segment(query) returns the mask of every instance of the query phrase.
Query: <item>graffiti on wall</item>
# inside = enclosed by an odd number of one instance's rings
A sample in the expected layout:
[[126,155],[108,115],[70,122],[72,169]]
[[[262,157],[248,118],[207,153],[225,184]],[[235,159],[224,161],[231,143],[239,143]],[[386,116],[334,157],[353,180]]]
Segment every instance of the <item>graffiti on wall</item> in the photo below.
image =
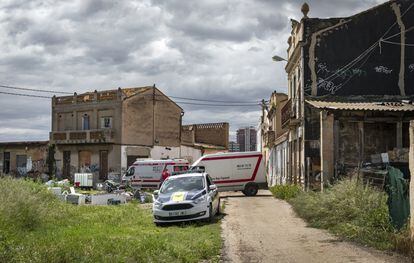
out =
[[[326,63],[322,62],[317,64],[317,74],[319,74],[317,85],[317,89],[322,89],[332,94],[334,94],[345,85],[348,81],[354,77],[361,77],[367,75],[366,71],[359,68],[355,68],[351,69],[350,68],[346,69],[340,68],[342,69],[330,70]],[[333,82],[336,81],[337,83]]]
[[375,72],[380,73],[387,74],[387,75],[392,73],[393,70],[391,69],[386,68],[388,67],[382,66],[377,66],[374,68]]

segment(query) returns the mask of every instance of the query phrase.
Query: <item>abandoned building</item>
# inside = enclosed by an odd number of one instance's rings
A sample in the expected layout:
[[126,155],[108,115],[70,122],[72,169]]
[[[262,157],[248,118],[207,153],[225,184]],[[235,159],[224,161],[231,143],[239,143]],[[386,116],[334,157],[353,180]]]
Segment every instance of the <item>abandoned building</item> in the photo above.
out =
[[270,98],[268,108],[263,107],[262,110],[261,127],[262,127],[261,131],[264,135],[261,138],[262,151],[265,162],[267,165],[267,178],[269,185],[282,184],[286,184],[286,180],[288,176],[287,165],[282,165],[283,163],[287,163],[289,151],[288,150],[288,138],[289,132],[288,121],[291,116],[282,116],[281,113],[285,107],[291,107],[288,103],[288,96],[283,93],[273,92]]
[[[263,112],[262,123],[263,144],[271,157],[274,153],[275,162],[268,162],[268,171],[274,169],[272,183],[277,184],[286,182],[310,186],[316,185],[321,181],[327,183],[367,163],[374,162],[380,154],[386,154],[389,162],[396,163],[401,166],[408,165],[408,133],[409,122],[414,116],[413,96],[414,92],[414,49],[409,47],[414,41],[414,32],[407,30],[414,26],[412,1],[404,0],[390,1],[350,17],[332,18],[308,18],[309,7],[306,3],[302,7],[303,17],[300,21],[292,20],[292,30],[288,42],[289,46],[287,64],[285,68],[288,76],[288,100],[282,103],[272,102]],[[271,126],[274,111],[281,127]],[[282,132],[288,126],[287,133]],[[283,129],[276,133],[276,128]],[[280,151],[275,150],[279,144]]]
[[21,176],[31,176],[36,177],[45,172],[46,170],[46,161],[47,157],[48,141],[30,141],[26,142],[25,141],[21,142],[4,142],[0,143],[0,174],[8,174],[20,177]]
[[[187,126],[182,127],[183,109],[154,86],[150,87],[129,88],[113,90],[89,92],[70,96],[54,97],[52,101],[52,130],[50,134],[50,143],[56,145],[56,167],[63,178],[70,178],[76,172],[93,172],[99,180],[106,180],[109,173],[119,175],[138,158],[168,159],[173,158],[185,158],[191,161],[200,157],[209,147],[213,149],[226,150],[229,146],[223,141],[228,139],[228,124],[192,125],[193,137],[182,144],[182,133],[186,133]],[[216,136],[223,138],[216,141]]]

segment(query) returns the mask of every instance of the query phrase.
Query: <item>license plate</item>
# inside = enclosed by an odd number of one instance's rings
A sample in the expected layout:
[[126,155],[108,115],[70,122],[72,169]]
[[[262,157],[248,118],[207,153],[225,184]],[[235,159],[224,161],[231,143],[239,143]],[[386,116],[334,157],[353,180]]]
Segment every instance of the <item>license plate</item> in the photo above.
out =
[[181,216],[186,214],[185,211],[178,211],[174,212],[169,212],[169,216]]

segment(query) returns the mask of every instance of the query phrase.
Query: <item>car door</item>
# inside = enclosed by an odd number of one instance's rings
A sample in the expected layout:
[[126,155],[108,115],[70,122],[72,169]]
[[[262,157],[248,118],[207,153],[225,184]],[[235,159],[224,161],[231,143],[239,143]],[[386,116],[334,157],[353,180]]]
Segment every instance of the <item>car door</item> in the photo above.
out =
[[219,202],[219,196],[218,191],[217,189],[213,190],[209,190],[210,185],[214,184],[213,183],[213,180],[211,178],[208,174],[206,174],[207,188],[209,192],[208,193],[212,201],[212,204],[214,213],[218,212],[217,211],[218,206]]

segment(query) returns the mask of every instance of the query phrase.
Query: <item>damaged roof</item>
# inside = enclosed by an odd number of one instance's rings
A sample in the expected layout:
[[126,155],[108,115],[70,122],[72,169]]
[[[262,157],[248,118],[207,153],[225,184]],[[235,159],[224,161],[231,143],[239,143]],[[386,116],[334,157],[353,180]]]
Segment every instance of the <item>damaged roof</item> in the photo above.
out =
[[330,101],[312,100],[306,99],[306,103],[314,107],[319,109],[342,110],[367,111],[392,111],[399,112],[397,111],[410,112],[408,111],[414,112],[414,105],[410,102],[405,102],[401,101],[397,102],[344,102]]

